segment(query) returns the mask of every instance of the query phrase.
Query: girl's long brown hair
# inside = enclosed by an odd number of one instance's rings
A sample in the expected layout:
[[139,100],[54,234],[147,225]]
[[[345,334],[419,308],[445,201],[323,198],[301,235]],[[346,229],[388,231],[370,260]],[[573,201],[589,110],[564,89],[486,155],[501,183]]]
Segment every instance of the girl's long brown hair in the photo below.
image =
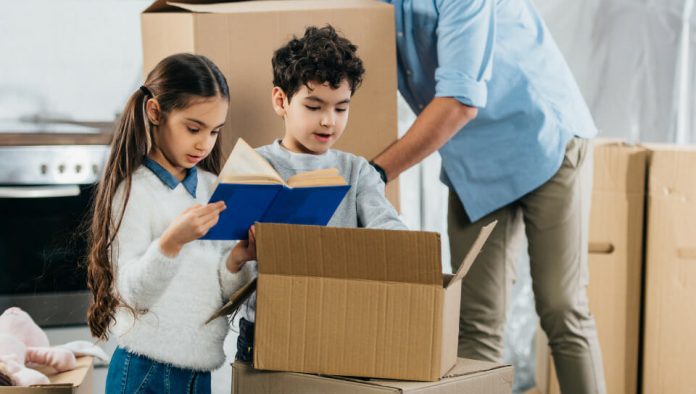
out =
[[[167,115],[174,110],[180,110],[200,99],[219,97],[229,100],[229,93],[226,79],[214,63],[205,57],[191,54],[176,54],[163,59],[149,74],[143,86],[130,97],[114,132],[110,153],[104,171],[104,175],[97,188],[89,223],[87,267],[88,285],[93,297],[93,302],[88,311],[88,324],[93,336],[106,341],[117,307],[122,306],[136,314],[135,310],[120,299],[115,289],[112,247],[128,202],[133,173],[143,162],[153,147],[153,137],[151,133],[157,129],[150,124],[145,112],[145,104],[150,97],[158,101],[160,110],[159,123],[166,122]],[[217,175],[220,171],[221,159],[220,137],[218,138],[211,152],[198,166]],[[123,201],[117,219],[111,215],[116,189],[123,183],[125,188]]]

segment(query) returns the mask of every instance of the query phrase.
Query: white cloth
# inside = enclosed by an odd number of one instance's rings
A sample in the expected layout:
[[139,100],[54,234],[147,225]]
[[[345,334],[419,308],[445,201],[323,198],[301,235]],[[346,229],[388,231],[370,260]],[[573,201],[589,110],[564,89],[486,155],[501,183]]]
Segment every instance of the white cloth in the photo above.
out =
[[69,342],[55,347],[63,348],[72,352],[76,357],[83,356],[92,356],[99,359],[103,361],[109,361],[110,357],[98,346],[88,341],[80,340]]

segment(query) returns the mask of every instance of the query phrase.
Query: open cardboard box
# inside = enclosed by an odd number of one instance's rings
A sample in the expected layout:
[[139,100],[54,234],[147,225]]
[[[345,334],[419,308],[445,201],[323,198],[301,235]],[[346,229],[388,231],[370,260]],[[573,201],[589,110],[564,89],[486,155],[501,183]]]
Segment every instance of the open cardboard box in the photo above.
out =
[[51,367],[35,368],[49,377],[50,384],[28,387],[0,387],[0,393],[15,394],[93,394],[93,357],[89,356],[77,357],[77,365],[75,369],[57,374]]
[[[254,367],[258,369],[406,380],[437,381],[456,364],[461,290],[461,279],[465,276],[495,224],[484,227],[457,272],[453,274],[442,274],[439,234],[431,232],[322,227],[259,223],[256,227],[258,265],[259,269],[255,336]],[[238,305],[240,300],[232,299],[228,305]]]

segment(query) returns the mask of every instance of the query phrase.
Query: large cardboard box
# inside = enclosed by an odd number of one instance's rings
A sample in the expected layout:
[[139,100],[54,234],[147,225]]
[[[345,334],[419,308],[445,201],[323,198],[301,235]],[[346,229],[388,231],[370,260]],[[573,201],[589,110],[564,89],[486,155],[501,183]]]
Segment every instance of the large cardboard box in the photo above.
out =
[[256,226],[258,275],[254,363],[257,369],[407,380],[435,381],[442,377],[455,365],[458,339],[461,279],[467,272],[494,225],[485,227],[455,275],[441,273],[440,234],[428,232],[338,228],[260,223]]
[[77,358],[77,366],[75,369],[61,373],[56,373],[56,371],[50,368],[37,368],[43,373],[48,376],[51,384],[32,387],[0,387],[0,393],[6,394],[93,394],[93,357],[86,356]]
[[512,366],[459,358],[453,369],[439,382],[417,382],[371,379],[361,379],[333,376],[324,376],[287,372],[275,372],[255,370],[248,363],[233,363],[232,394],[322,394],[401,393],[433,394],[462,393],[510,394],[512,392],[513,370]]
[[[265,145],[284,135],[283,121],[274,113],[271,103],[272,75],[271,58],[274,51],[295,35],[301,36],[308,25],[323,26],[330,23],[355,44],[367,70],[364,81],[351,101],[350,117],[347,128],[335,148],[346,151],[371,159],[397,139],[397,95],[394,13],[392,6],[373,0],[295,0],[230,2],[215,4],[194,4],[207,2],[199,0],[185,0],[180,3],[168,3],[164,0],[156,0],[141,16],[144,63],[146,75],[162,58],[175,53],[186,52],[205,55],[215,62],[225,75],[230,86],[231,102],[227,121],[222,137],[225,156],[229,153],[238,137],[242,137],[254,147]],[[399,209],[398,182],[390,182],[387,188],[387,197]]]
[[694,382],[694,356],[696,352],[696,309],[694,305],[696,298],[696,219],[696,147],[651,146],[648,190],[646,268],[645,318],[644,322],[643,393],[696,393]]
[[[595,318],[600,345],[602,350],[606,383],[608,393],[636,393],[638,384],[642,266],[646,171],[648,151],[644,148],[623,143],[599,140],[594,149],[594,175],[589,232],[589,266],[590,280],[588,290],[590,309]],[[554,394],[560,393],[553,362],[547,347],[547,340],[544,334],[536,336],[542,347],[537,346],[537,370],[538,385],[547,386],[539,392]]]

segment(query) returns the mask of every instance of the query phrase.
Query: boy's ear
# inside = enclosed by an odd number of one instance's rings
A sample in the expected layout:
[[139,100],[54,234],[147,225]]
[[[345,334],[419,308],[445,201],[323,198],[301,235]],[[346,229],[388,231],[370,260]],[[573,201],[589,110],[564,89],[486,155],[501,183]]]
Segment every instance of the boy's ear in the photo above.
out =
[[146,103],[146,112],[149,120],[152,124],[157,125],[159,124],[160,114],[160,107],[158,102],[155,98],[150,98]]
[[283,117],[286,115],[287,109],[287,97],[284,91],[278,86],[274,86],[272,90],[272,102],[274,110],[278,116]]

